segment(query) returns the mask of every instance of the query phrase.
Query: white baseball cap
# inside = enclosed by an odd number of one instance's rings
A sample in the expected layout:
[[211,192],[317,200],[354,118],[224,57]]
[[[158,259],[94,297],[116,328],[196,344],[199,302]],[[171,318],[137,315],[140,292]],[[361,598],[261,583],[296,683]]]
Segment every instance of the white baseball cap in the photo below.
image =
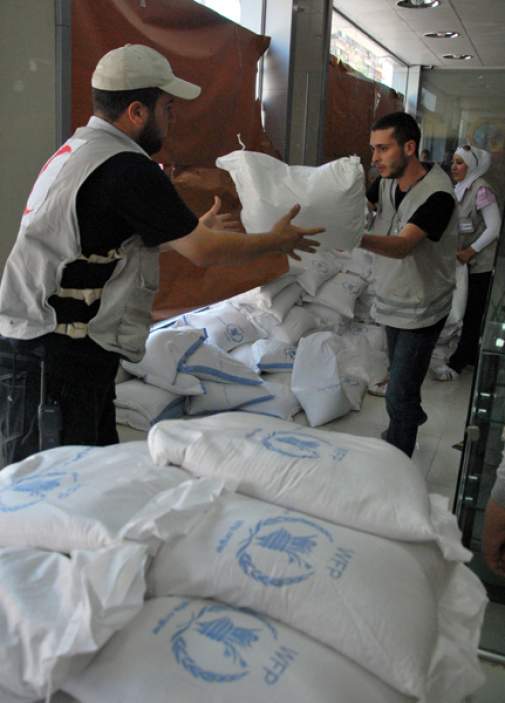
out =
[[105,54],[99,61],[92,76],[91,84],[93,88],[106,91],[121,91],[155,87],[174,96],[189,100],[197,98],[202,90],[199,86],[176,77],[167,59],[161,54],[148,46],[137,44],[127,44]]

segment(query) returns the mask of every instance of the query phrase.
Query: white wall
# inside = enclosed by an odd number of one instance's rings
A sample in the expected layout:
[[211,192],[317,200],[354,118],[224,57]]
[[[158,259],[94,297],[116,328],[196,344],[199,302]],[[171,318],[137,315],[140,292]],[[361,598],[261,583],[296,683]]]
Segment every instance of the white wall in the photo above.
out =
[[2,270],[6,259],[15,239],[21,214],[32,185],[42,165],[56,148],[55,81],[55,0],[0,0],[0,83],[2,90],[0,105],[0,152],[2,163],[0,170],[0,266]]

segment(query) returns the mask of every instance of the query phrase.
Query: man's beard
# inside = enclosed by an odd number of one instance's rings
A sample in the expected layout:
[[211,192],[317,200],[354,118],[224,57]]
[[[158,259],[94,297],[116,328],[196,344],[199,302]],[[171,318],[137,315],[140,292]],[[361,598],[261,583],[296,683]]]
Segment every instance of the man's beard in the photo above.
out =
[[144,149],[147,154],[151,155],[159,151],[163,144],[163,139],[160,134],[153,115],[151,114],[141,134],[137,137],[136,141],[140,147]]
[[396,179],[401,178],[404,174],[408,164],[408,158],[402,153],[398,161],[395,165],[391,167],[391,171],[388,177]]

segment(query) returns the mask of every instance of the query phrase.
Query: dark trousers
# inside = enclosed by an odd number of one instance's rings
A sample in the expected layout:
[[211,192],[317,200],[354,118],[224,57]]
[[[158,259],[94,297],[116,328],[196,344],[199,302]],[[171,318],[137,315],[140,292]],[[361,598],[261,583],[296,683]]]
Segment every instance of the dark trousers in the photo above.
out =
[[390,366],[386,395],[386,409],[391,422],[384,436],[387,442],[402,450],[410,457],[414,452],[418,428],[428,418],[421,405],[421,387],[429,367],[430,358],[446,319],[444,318],[430,327],[409,330],[385,326],[386,331]]
[[475,273],[470,273],[468,279],[468,296],[461,334],[457,348],[449,360],[448,365],[459,374],[467,365],[475,365],[477,357],[479,340],[481,327],[486,308],[486,304],[489,287],[491,280],[491,272]]
[[[118,442],[115,418],[115,379],[118,363],[117,358],[112,358],[105,363],[97,364],[95,360],[66,354],[60,357],[49,357],[45,359],[46,371],[46,401],[59,403],[62,419],[60,445],[90,445],[103,446]],[[9,349],[4,343],[0,348],[0,440],[1,444],[0,467],[20,460],[39,450],[38,408],[41,397],[41,370],[40,357],[34,354]]]

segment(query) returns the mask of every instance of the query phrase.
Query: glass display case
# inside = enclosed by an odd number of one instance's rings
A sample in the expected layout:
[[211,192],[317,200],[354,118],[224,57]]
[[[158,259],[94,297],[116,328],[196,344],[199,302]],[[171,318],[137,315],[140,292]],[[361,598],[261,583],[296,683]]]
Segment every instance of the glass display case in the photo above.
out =
[[495,478],[505,444],[505,227],[502,226],[493,278],[485,320],[481,334],[478,362],[475,371],[466,424],[465,439],[454,507],[463,536],[463,542],[473,553],[473,558],[469,565],[482,581],[487,591],[490,602],[487,612],[480,648],[505,662],[505,578],[498,577],[487,567],[482,557],[481,540],[484,512]]

